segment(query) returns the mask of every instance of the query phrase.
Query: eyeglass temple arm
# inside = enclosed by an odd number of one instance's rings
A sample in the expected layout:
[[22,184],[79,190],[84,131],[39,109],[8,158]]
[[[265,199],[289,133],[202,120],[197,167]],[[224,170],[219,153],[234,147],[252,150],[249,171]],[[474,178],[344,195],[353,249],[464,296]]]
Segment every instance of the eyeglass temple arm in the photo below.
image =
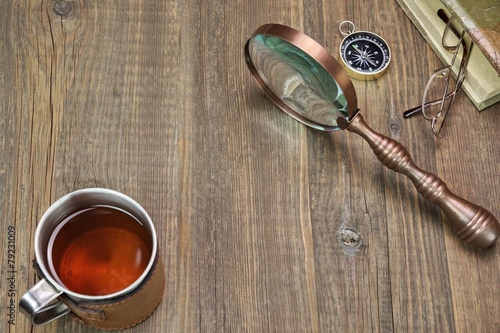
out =
[[[412,108],[408,110],[403,113],[404,118],[408,118],[412,116],[421,112],[422,112],[422,105],[419,105],[419,106]],[[436,100],[425,103],[425,107],[430,107],[441,103],[442,101],[442,99],[437,99],[439,100]],[[451,97],[456,93],[453,92],[445,96],[445,99],[447,99]]]
[[[463,48],[463,53],[462,57],[461,62],[457,76],[457,81],[456,88],[451,93],[446,95],[445,99],[452,97],[461,87],[465,78],[465,73],[473,43],[470,43],[469,49],[465,40],[463,37],[465,31],[459,34],[457,30],[450,24],[453,17],[449,18],[447,17],[445,12],[441,8],[438,12],[439,17],[446,23],[453,32],[460,40],[462,44]],[[408,110],[403,113],[404,118],[408,118],[422,111],[422,105],[417,106]],[[434,101],[428,102],[423,105],[426,107],[430,107],[438,104],[442,102],[442,98]]]
[[441,179],[435,175],[419,168],[413,161],[410,155],[402,144],[373,130],[367,125],[359,112],[349,121],[339,119],[339,126],[344,129],[357,134],[366,140],[379,160],[388,168],[405,175],[412,181],[418,191],[426,200],[439,206],[446,215],[454,230],[464,242],[480,248],[487,248],[495,243],[500,234],[500,223],[489,211],[462,198],[452,193]]

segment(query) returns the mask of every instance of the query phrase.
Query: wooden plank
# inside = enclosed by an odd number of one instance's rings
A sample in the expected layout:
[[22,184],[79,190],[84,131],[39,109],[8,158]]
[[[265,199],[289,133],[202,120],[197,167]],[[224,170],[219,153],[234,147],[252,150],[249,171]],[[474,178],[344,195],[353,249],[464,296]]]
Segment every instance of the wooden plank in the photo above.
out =
[[[306,128],[277,109],[254,84],[243,60],[243,44],[259,25],[271,22],[287,24],[308,33],[336,56],[341,39],[337,24],[349,18],[360,29],[381,34],[390,44],[394,59],[387,74],[375,82],[354,81],[361,113],[372,128],[403,143],[419,166],[441,176],[453,191],[500,216],[497,197],[500,192],[500,155],[495,139],[500,127],[500,105],[478,113],[463,93],[458,95],[443,138],[435,139],[422,118],[403,120],[402,111],[418,103],[427,78],[441,64],[395,2],[390,0],[336,2],[244,1],[90,1],[4,1],[0,4],[0,108],[0,212],[2,271],[2,279],[8,275],[8,229],[16,228],[15,301],[37,280],[31,266],[36,223],[54,199],[76,189],[99,186],[119,190],[135,198],[150,214],[156,226],[167,280],[163,302],[150,318],[129,332],[220,332],[224,331],[251,332],[365,332],[493,332],[499,330],[500,288],[495,282],[500,254],[497,246],[480,252],[458,240],[438,209],[420,198],[410,181],[382,166],[364,140],[349,132],[326,133]],[[16,312],[16,326],[5,320],[0,323],[1,332],[96,332],[68,317],[33,329],[26,318]],[[1,283],[0,294],[7,295],[9,285]]]

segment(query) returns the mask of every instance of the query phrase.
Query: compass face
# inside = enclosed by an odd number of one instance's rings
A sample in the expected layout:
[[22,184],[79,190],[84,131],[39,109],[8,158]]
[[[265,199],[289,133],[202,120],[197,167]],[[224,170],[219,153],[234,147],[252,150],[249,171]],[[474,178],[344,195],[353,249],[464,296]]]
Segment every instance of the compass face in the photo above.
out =
[[356,74],[351,76],[357,78],[372,79],[381,76],[388,67],[390,60],[390,51],[387,43],[379,36],[369,32],[359,31],[352,33],[345,37],[341,44],[340,53],[341,59],[350,74]]

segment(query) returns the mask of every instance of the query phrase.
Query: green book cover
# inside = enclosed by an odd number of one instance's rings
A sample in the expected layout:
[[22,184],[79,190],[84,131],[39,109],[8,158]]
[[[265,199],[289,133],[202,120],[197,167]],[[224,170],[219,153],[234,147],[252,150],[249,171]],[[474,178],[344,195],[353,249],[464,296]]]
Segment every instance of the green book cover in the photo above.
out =
[[[479,111],[500,101],[500,92],[499,55],[500,49],[499,45],[500,37],[500,0],[396,0],[406,14],[444,64],[449,64],[452,56],[449,52],[443,49],[441,42],[443,32],[446,25],[438,15],[438,11],[443,10],[448,13],[448,18],[452,12],[458,21],[467,33],[466,40],[472,40],[473,44],[470,55],[465,80],[461,87]],[[458,64],[455,64],[454,73],[458,72]]]
[[441,0],[450,12],[456,17],[472,39],[495,69],[500,76],[500,0]]

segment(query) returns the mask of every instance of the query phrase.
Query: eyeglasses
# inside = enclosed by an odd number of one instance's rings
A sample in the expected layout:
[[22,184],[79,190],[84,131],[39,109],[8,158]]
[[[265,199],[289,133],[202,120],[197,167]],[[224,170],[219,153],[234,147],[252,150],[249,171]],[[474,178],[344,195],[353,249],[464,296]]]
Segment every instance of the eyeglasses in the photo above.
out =
[[[444,49],[449,52],[453,52],[450,64],[436,70],[431,76],[424,90],[421,105],[406,111],[403,114],[406,119],[416,114],[421,112],[424,118],[431,122],[431,129],[436,137],[441,138],[443,126],[457,93],[461,87],[464,80],[472,43],[468,46],[464,39],[465,31],[458,33],[452,24],[454,16],[448,19],[444,11],[439,10],[438,14],[443,21],[447,23],[442,36],[441,44]],[[456,78],[456,81],[453,77],[453,68],[461,49],[462,51],[461,60]]]

